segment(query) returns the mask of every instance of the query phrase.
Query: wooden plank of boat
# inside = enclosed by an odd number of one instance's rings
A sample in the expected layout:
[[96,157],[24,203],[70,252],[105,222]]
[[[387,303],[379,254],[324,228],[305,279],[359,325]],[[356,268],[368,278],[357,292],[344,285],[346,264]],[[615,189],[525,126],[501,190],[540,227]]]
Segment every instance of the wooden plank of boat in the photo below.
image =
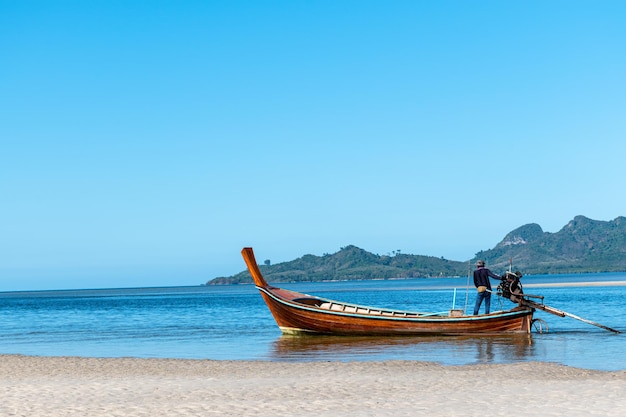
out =
[[440,313],[431,313],[415,312],[378,308],[336,301],[271,286],[265,280],[257,264],[252,248],[243,248],[242,254],[251,275],[265,302],[282,332],[288,334],[329,334],[352,335],[454,335],[479,334],[530,333],[534,309],[527,306],[518,306],[510,310],[475,316],[453,315],[448,312]]

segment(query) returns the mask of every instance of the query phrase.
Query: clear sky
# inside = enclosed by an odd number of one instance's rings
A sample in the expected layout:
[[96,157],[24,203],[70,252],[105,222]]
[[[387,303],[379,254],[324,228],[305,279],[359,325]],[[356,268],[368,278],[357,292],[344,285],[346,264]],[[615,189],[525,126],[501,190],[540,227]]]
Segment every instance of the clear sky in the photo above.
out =
[[497,244],[509,231],[528,223],[538,223],[547,232],[557,232],[578,214],[598,220],[611,220],[626,213],[626,2],[620,1],[236,1],[0,1],[0,291],[11,290],[194,285],[244,270],[240,248],[253,245],[259,261],[284,262],[308,254],[321,255],[351,244],[380,255],[397,251],[463,261]]

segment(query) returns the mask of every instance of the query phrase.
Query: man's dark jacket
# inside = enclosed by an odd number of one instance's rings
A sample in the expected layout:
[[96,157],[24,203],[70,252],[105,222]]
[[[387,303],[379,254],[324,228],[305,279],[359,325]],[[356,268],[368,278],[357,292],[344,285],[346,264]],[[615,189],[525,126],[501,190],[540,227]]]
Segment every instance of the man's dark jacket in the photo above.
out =
[[474,271],[473,274],[474,283],[476,287],[483,286],[487,287],[487,289],[492,290],[489,278],[490,277],[497,279],[501,279],[501,277],[493,273],[489,269],[482,267],[480,267]]

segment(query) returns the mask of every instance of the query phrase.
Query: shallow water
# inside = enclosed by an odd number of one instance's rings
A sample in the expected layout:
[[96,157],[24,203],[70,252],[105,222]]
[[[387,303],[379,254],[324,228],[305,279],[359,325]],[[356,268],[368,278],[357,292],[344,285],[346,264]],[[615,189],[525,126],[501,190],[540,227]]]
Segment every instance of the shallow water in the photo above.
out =
[[[135,357],[155,357],[233,360],[312,361],[354,361],[409,360],[431,361],[451,365],[537,361],[557,362],[571,366],[602,370],[626,370],[626,335],[613,333],[570,318],[562,318],[542,312],[535,313],[549,325],[549,333],[526,335],[479,337],[304,337],[282,336],[257,290],[251,285],[26,292],[0,293],[0,353],[48,356]],[[467,278],[286,284],[282,287],[328,298],[381,307],[426,311],[447,311],[450,307],[463,308],[467,302],[471,310],[475,290],[466,291]],[[550,282],[626,281],[626,274],[588,274],[569,276],[539,276],[522,278],[529,292],[545,295],[546,304],[623,331],[626,327],[623,318],[626,286],[541,287]],[[512,306],[507,300],[501,307],[493,300],[492,310]]]

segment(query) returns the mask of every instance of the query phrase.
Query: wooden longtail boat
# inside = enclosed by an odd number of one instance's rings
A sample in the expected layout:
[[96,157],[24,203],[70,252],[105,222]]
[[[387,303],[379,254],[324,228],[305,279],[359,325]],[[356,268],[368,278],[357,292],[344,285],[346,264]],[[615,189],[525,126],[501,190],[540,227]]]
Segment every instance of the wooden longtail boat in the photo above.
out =
[[511,310],[473,316],[459,314],[423,313],[376,308],[336,301],[279,288],[269,285],[262,275],[255,258],[252,248],[243,248],[242,255],[256,285],[280,329],[284,334],[325,334],[348,335],[456,335],[479,334],[530,333],[534,308],[520,304]]

